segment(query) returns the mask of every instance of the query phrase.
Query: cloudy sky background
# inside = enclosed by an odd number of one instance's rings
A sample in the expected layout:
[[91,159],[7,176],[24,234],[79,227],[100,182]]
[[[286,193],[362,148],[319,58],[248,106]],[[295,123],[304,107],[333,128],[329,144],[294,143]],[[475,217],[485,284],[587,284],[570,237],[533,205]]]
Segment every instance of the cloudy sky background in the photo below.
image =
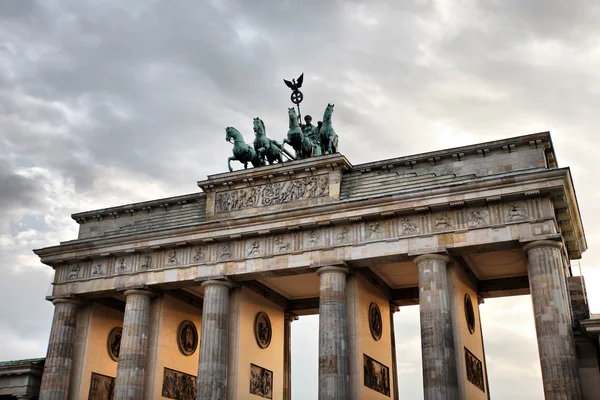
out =
[[[70,219],[70,213],[198,191],[195,181],[225,170],[232,146],[224,141],[224,126],[235,126],[252,142],[252,117],[262,117],[270,137],[281,140],[287,131],[288,88],[280,81],[305,73],[303,112],[320,118],[328,101],[336,104],[333,123],[340,137],[340,150],[353,164],[550,130],[560,166],[571,166],[589,246],[582,261],[593,312],[600,312],[600,220],[593,208],[599,201],[597,128],[600,124],[600,7],[596,1],[529,0],[475,1],[214,1],[62,1],[0,0],[0,301],[0,360],[45,356],[53,308],[45,299],[53,271],[40,263],[30,250],[77,237],[77,224]],[[487,301],[481,308],[492,398],[497,399],[543,399],[530,298],[525,296]],[[395,316],[401,398],[422,399],[418,307],[405,307]],[[317,377],[317,317],[306,317],[293,324],[294,399],[315,398]]]

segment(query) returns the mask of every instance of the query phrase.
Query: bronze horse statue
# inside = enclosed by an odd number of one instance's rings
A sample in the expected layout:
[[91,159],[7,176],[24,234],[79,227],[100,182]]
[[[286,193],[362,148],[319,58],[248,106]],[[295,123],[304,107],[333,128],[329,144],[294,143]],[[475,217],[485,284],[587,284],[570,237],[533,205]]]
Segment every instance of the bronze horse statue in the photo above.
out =
[[255,167],[259,167],[265,165],[264,160],[260,157],[258,155],[255,149],[251,146],[245,143],[244,138],[238,130],[232,127],[226,127],[226,141],[231,142],[233,139],[233,156],[228,158],[228,167],[230,172],[232,172],[231,161],[238,161],[244,164],[246,170],[249,162]]
[[322,124],[319,131],[320,135],[321,145],[323,154],[332,154],[338,152],[338,136],[335,132],[332,126],[331,117],[333,112],[334,104],[328,104],[324,113]]
[[287,134],[287,138],[284,138],[283,143],[291,145],[296,153],[296,158],[299,159],[307,158],[312,156],[314,151],[314,146],[311,140],[303,132],[299,125],[298,118],[294,108],[288,108],[289,126],[289,130]]
[[253,123],[253,127],[255,135],[255,139],[253,145],[258,157],[267,161],[271,165],[277,162],[281,163],[284,162],[282,155],[286,155],[290,160],[295,158],[283,148],[283,145],[272,139],[269,139],[266,135],[266,128],[261,118],[254,118]]

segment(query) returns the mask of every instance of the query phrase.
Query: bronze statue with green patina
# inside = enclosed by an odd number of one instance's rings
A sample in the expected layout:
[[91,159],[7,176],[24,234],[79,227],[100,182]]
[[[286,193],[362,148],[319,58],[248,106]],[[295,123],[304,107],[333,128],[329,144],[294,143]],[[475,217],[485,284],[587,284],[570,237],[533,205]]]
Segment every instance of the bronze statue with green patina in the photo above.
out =
[[334,107],[334,104],[328,104],[324,113],[322,125],[319,129],[320,140],[323,154],[332,154],[338,152],[338,137],[333,128],[331,120],[332,115]]
[[236,128],[230,127],[226,127],[226,141],[231,142],[233,141],[233,156],[228,158],[228,167],[230,172],[232,172],[231,161],[240,161],[243,165],[246,170],[249,162],[255,167],[259,167],[265,165],[264,158],[259,157],[253,146],[246,144],[242,135]]
[[295,158],[287,151],[283,148],[283,144],[281,144],[275,140],[269,139],[266,135],[266,128],[264,122],[259,118],[254,118],[253,123],[253,127],[255,135],[254,148],[257,153],[257,156],[271,165],[277,162],[281,163],[284,162],[283,158],[284,154],[290,160]]
[[294,149],[297,159],[304,159],[313,156],[314,150],[314,146],[312,141],[303,131],[299,124],[296,112],[294,108],[289,108],[288,111],[289,129],[286,137],[283,141],[284,144],[289,144]]

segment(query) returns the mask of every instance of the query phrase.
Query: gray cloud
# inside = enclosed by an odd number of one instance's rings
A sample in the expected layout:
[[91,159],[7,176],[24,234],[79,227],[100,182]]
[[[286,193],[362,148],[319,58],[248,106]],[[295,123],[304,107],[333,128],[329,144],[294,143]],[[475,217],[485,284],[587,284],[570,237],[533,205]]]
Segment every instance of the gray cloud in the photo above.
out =
[[[30,248],[51,245],[76,236],[76,226],[68,217],[73,212],[194,191],[196,181],[211,173],[223,172],[231,147],[224,139],[224,126],[235,126],[252,141],[251,118],[259,116],[265,121],[269,136],[280,140],[286,134],[289,91],[280,80],[306,73],[302,110],[319,120],[327,102],[335,102],[334,126],[340,136],[342,153],[356,163],[551,129],[560,164],[572,166],[590,248],[583,261],[586,270],[596,272],[600,267],[600,222],[593,208],[600,198],[596,185],[596,130],[600,117],[595,109],[600,100],[600,59],[598,47],[600,7],[592,1],[508,1],[484,3],[418,0],[398,2],[324,1],[230,1],[197,3],[180,1],[24,1],[0,2],[0,194],[3,206],[0,215],[0,270],[6,277],[3,297],[20,305],[0,315],[0,338],[28,337],[21,345],[0,341],[0,355],[42,356],[34,351],[45,348],[51,307],[44,302],[42,290],[52,274],[31,257]],[[537,360],[528,338],[512,343],[508,352],[503,346],[511,334],[500,327],[514,317],[486,304],[481,310],[501,325],[489,323],[488,358],[498,380],[492,383],[493,396],[512,386],[506,367],[527,353],[521,365],[534,366]],[[418,313],[413,310],[396,317],[399,346],[404,344],[401,392],[405,398],[419,398],[421,394],[418,340]],[[527,298],[501,303],[511,310],[519,310]],[[314,331],[314,321],[304,326]]]

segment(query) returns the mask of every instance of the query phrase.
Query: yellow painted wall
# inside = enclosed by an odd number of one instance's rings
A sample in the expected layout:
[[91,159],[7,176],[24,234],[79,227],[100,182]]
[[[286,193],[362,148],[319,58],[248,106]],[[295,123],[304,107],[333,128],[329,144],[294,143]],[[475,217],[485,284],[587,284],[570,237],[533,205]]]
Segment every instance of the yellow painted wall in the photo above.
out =
[[[237,373],[237,400],[257,400],[262,398],[249,393],[251,373],[250,368],[251,363],[267,369],[273,371],[273,400],[279,400],[283,398],[283,348],[284,312],[282,308],[247,288],[242,287],[239,295],[238,336],[236,343],[230,343],[230,347],[238,345],[238,361],[233,373]],[[261,349],[256,342],[254,334],[254,323],[257,312],[266,312],[270,319],[273,333],[270,345],[265,349]]]
[[154,386],[152,399],[165,399],[161,395],[165,367],[171,369],[195,376],[198,374],[199,346],[191,356],[184,356],[179,349],[177,334],[180,323],[185,320],[190,320],[195,324],[198,331],[198,337],[200,342],[201,330],[201,322],[202,310],[168,295],[164,295],[160,300],[158,321],[160,325],[156,345],[156,358],[153,378],[150,385]]
[[[356,312],[357,333],[358,347],[355,362],[357,363],[356,367],[360,378],[360,399],[390,399],[393,394],[394,388],[396,384],[392,370],[392,360],[389,300],[382,293],[366,280],[362,277],[358,277]],[[390,379],[390,397],[382,394],[364,385],[363,353],[389,368]],[[371,334],[369,323],[369,307],[372,301],[379,306],[382,318],[382,336],[379,341],[375,341]]]
[[113,309],[97,304],[92,304],[89,310],[89,317],[87,329],[87,335],[81,339],[85,340],[81,371],[72,371],[75,373],[81,373],[80,378],[80,384],[76,393],[71,393],[70,397],[74,399],[87,399],[89,394],[90,385],[92,372],[112,377],[116,377],[117,363],[110,358],[107,347],[107,342],[110,331],[115,327],[122,327],[123,317],[123,313]]
[[[464,271],[458,265],[448,265],[448,280],[450,300],[452,309],[452,316],[455,340],[455,346],[460,393],[464,394],[464,398],[471,400],[488,399],[488,394],[489,388],[487,387],[486,376],[487,372],[482,341],[482,333],[480,327],[480,319],[477,292],[473,288]],[[483,365],[483,369],[485,389],[485,394],[477,387],[467,380],[465,360],[465,347],[481,361]],[[469,294],[473,306],[475,317],[475,330],[473,334],[470,333],[468,327],[465,316],[464,300],[465,294]]]

